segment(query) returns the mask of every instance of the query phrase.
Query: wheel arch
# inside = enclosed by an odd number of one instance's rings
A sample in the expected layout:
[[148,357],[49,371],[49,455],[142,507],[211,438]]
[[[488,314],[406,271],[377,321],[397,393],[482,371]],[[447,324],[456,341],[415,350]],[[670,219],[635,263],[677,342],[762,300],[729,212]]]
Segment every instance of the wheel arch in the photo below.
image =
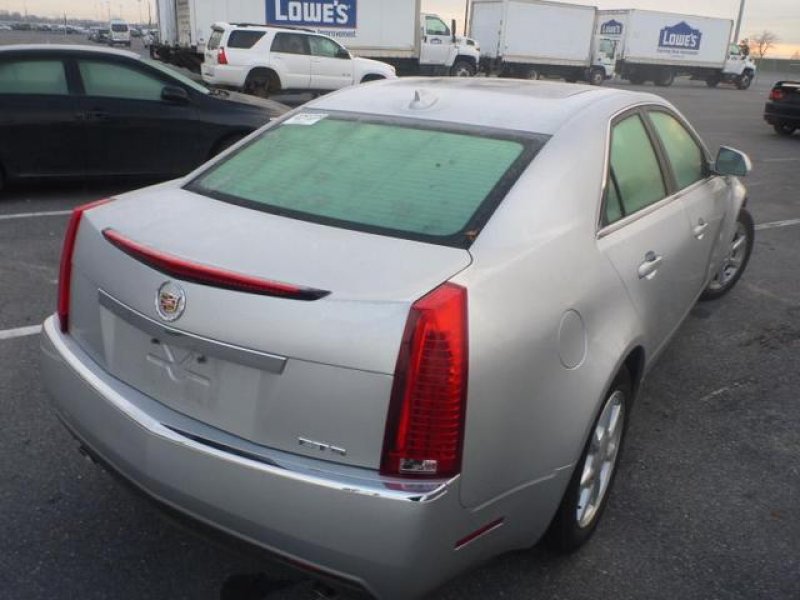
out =
[[283,81],[278,71],[274,68],[270,66],[255,65],[252,66],[245,79],[245,88],[247,88],[249,82],[254,78],[260,75],[264,75],[271,81],[277,83],[277,90],[283,89]]

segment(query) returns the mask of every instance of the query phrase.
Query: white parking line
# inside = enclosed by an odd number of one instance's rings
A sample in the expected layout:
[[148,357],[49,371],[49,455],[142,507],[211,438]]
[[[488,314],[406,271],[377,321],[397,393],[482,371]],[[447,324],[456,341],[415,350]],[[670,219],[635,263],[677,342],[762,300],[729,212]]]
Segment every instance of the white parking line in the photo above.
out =
[[0,221],[4,221],[22,219],[40,217],[66,216],[71,214],[72,211],[66,210],[68,211],[51,211],[28,213],[22,213],[6,215],[0,215]]
[[795,162],[800,161],[800,158],[794,157],[783,157],[781,158],[766,158],[761,160],[761,162],[768,162],[766,163],[775,162]]
[[31,336],[36,335],[41,332],[41,325],[32,326],[5,330],[0,330],[0,340],[5,340]]
[[755,228],[757,230],[765,230],[800,225],[800,219],[789,219],[791,220],[786,220],[767,223],[756,225]]

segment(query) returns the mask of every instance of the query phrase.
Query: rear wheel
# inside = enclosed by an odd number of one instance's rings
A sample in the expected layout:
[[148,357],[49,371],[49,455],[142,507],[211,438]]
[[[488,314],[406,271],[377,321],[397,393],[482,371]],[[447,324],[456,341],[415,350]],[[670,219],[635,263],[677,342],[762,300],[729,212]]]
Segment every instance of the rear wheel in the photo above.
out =
[[559,552],[572,552],[588,541],[595,529],[605,508],[614,479],[622,445],[633,393],[633,383],[627,368],[623,367],[615,379],[605,399],[599,415],[594,424],[580,460],[577,465],[555,517],[545,536],[546,545]]
[[537,68],[531,68],[523,73],[524,78],[531,80],[537,80],[541,78],[541,74]]
[[266,98],[280,91],[280,84],[276,76],[268,71],[256,71],[250,73],[245,84],[245,91],[249,94],[260,97]]
[[745,209],[741,209],[738,216],[736,230],[726,250],[726,254],[717,272],[700,297],[700,301],[715,300],[727,294],[736,284],[746,268],[750,258],[754,242],[754,224],[751,214]]
[[674,74],[672,70],[667,68],[668,69],[663,69],[658,73],[654,82],[656,86],[663,87],[667,87],[671,86],[674,81]]
[[790,136],[797,130],[797,126],[792,126],[785,123],[780,123],[773,126],[776,133],[780,135],[786,136]]
[[605,74],[604,70],[598,69],[592,69],[589,75],[589,84],[596,86],[601,86],[605,81]]
[[452,77],[473,77],[476,72],[475,66],[471,62],[464,60],[457,60],[452,67],[450,72]]

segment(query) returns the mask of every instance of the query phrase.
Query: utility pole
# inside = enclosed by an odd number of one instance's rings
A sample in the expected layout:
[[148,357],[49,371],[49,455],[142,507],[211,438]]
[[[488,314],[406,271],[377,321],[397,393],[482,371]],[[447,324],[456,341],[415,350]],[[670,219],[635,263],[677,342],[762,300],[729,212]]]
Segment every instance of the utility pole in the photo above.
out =
[[468,34],[468,24],[469,14],[470,4],[470,0],[465,0],[465,10],[464,33],[465,38]]
[[740,32],[745,6],[745,0],[740,0],[740,5],[738,17],[736,24],[733,43],[739,43],[739,38]]

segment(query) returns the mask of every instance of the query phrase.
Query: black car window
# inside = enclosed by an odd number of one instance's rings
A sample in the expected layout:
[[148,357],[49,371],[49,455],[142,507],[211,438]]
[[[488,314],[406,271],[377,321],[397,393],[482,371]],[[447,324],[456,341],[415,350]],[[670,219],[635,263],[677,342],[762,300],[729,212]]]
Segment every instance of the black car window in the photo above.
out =
[[678,189],[683,189],[696,182],[705,178],[707,169],[705,153],[686,129],[678,120],[668,113],[661,111],[654,111],[649,114],[653,125],[664,147],[675,177]]
[[440,35],[447,36],[451,35],[450,30],[440,18],[436,17],[429,16],[425,18],[426,26],[426,33],[429,35]]
[[292,54],[305,55],[309,54],[309,50],[307,42],[307,36],[298,34],[288,33],[277,33],[274,40],[271,48],[272,52]]
[[327,38],[319,36],[309,36],[309,41],[312,55],[322,57],[335,58],[339,57],[339,53],[343,52],[343,48],[333,41]]
[[140,100],[160,101],[162,92],[165,84],[162,80],[148,75],[136,69],[118,63],[90,60],[80,60],[79,65],[80,73],[83,80],[86,96],[107,97]]
[[28,60],[24,59],[15,61],[0,62],[0,94],[68,95],[69,91],[63,62],[59,60],[42,60],[36,59]]
[[224,30],[214,29],[211,35],[207,44],[207,49],[212,50],[219,48],[224,32]]
[[258,41],[264,37],[265,32],[261,31],[252,31],[238,30],[232,32],[229,37],[227,45],[229,48],[242,49],[251,49]]
[[[666,197],[666,187],[657,156],[641,117],[637,114],[625,118],[614,125],[612,133],[611,152],[611,170],[608,189],[614,188],[619,198],[624,215],[630,215]],[[606,218],[613,215],[613,208],[610,215],[607,208]]]

